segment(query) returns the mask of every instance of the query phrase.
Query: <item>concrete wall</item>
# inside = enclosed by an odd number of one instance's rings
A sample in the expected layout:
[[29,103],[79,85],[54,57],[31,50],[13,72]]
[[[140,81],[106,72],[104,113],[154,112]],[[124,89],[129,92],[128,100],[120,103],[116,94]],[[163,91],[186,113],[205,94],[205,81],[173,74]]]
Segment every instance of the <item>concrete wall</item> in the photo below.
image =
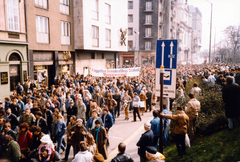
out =
[[106,60],[104,59],[89,59],[87,60],[76,60],[76,64],[75,69],[76,67],[76,73],[79,72],[77,73],[82,74],[84,73],[83,69],[85,68],[83,67],[87,67],[91,69],[92,68],[96,68],[105,69],[106,67]]

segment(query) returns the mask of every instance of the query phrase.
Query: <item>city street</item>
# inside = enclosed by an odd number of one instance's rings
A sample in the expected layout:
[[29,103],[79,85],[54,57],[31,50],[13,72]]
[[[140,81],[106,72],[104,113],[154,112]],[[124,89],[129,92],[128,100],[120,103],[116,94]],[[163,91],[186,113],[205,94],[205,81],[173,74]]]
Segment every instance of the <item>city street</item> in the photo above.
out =
[[[143,114],[141,122],[137,117],[137,122],[132,122],[133,118],[133,114],[131,111],[130,116],[130,117],[128,121],[124,120],[125,116],[124,111],[125,110],[121,111],[121,114],[118,119],[117,117],[115,123],[109,132],[109,139],[110,145],[108,149],[108,159],[104,161],[109,162],[110,162],[112,158],[113,158],[118,154],[118,150],[117,147],[120,142],[124,142],[127,146],[126,151],[127,154],[130,154],[134,161],[136,161],[136,162],[140,160],[138,155],[137,152],[138,148],[137,148],[136,144],[144,131],[144,123],[146,122],[150,122],[152,119],[152,112],[148,112]],[[68,161],[72,161],[73,155],[73,151],[71,147],[69,158]],[[64,158],[64,156],[62,153],[61,157]]]

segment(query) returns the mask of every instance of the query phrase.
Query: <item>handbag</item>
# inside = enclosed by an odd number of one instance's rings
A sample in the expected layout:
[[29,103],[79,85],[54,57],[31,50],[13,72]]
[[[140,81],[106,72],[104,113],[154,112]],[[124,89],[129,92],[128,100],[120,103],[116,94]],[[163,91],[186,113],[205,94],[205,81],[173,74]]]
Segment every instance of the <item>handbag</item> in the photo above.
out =
[[190,145],[190,141],[188,135],[189,134],[185,134],[185,146],[190,148],[191,146]]

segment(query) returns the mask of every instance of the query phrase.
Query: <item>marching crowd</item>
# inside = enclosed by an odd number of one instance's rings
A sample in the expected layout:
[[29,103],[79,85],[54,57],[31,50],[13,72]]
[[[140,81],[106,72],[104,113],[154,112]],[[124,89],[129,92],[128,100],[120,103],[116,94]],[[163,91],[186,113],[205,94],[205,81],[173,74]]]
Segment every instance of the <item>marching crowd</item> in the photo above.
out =
[[[186,84],[191,84],[192,88],[188,95],[190,99],[185,109],[177,105],[177,115],[170,115],[165,104],[161,114],[152,107],[156,104],[155,89],[155,70],[147,67],[141,68],[139,77],[100,77],[84,76],[79,74],[58,76],[54,77],[54,84],[49,87],[37,85],[30,78],[22,85],[18,83],[12,95],[5,97],[4,102],[0,102],[0,159],[6,159],[13,162],[22,161],[57,161],[61,158],[59,154],[65,154],[64,160],[68,160],[71,146],[73,149],[74,157],[73,161],[94,161],[98,162],[106,160],[108,157],[107,147],[109,146],[108,133],[120,115],[120,111],[124,111],[125,120],[129,122],[129,111],[133,111],[133,118],[132,122],[137,122],[137,117],[141,121],[141,116],[148,111],[153,113],[153,120],[149,123],[144,123],[144,128],[146,132],[142,135],[137,144],[139,148],[138,152],[141,162],[150,161],[159,161],[160,155],[156,156],[157,152],[159,136],[159,115],[163,116],[163,146],[167,147],[168,131],[168,119],[172,119],[175,124],[174,132],[176,135],[176,143],[180,159],[185,153],[185,136],[187,131],[191,140],[195,140],[195,124],[200,108],[200,103],[197,99],[202,93],[197,83],[190,82],[195,78],[200,78],[202,83],[211,88],[216,85],[222,89],[223,93],[223,99],[229,109],[231,109],[232,100],[228,97],[231,92],[229,89],[233,89],[238,93],[240,89],[234,86],[228,87],[228,85],[235,83],[240,84],[240,68],[234,65],[215,64],[210,66],[198,65],[178,65],[177,75],[176,98],[170,100],[170,111],[174,100],[179,105],[183,102],[185,95],[185,90]],[[131,157],[125,153],[126,145],[122,142],[118,146],[119,154],[111,162],[124,161],[133,161]],[[233,121],[235,117],[232,113],[226,115],[228,119],[230,129],[233,129]],[[237,96],[235,94],[236,104],[240,104]]]
[[[115,123],[115,118],[119,118],[121,109],[125,112],[125,120],[129,121],[129,111],[133,111],[134,117],[132,122],[137,122],[136,115],[141,121],[141,116],[146,111],[152,111],[152,104],[155,103],[154,88],[154,80],[155,74],[146,68],[141,71],[139,77],[97,77],[78,75],[70,75],[66,74],[61,77],[57,76],[54,79],[54,84],[48,88],[44,85],[37,85],[29,78],[23,85],[19,82],[13,92],[9,97],[5,97],[4,102],[0,102],[0,157],[12,161],[56,161],[60,159],[60,154],[65,154],[64,160],[68,160],[70,149],[73,146],[74,157],[73,161],[88,161],[85,159],[90,159],[97,162],[107,160],[107,147],[109,146],[108,133],[110,129]],[[119,149],[120,153],[124,153],[126,147],[123,143],[119,143]],[[64,135],[68,136],[65,141]],[[141,105],[141,115],[139,110]]]

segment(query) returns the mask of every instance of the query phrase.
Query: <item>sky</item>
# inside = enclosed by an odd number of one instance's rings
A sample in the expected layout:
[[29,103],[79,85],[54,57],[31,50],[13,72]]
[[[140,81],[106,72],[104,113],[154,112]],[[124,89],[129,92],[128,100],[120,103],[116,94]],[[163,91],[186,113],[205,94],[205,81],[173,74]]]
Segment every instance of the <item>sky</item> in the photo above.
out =
[[210,28],[210,24],[211,6],[210,1],[213,5],[212,24],[212,50],[214,46],[214,39],[216,43],[216,44],[225,37],[223,30],[227,28],[227,27],[231,25],[236,26],[240,25],[240,0],[192,0],[188,0],[188,4],[199,8],[199,9],[202,13],[202,46],[201,51],[208,50],[209,48]]

